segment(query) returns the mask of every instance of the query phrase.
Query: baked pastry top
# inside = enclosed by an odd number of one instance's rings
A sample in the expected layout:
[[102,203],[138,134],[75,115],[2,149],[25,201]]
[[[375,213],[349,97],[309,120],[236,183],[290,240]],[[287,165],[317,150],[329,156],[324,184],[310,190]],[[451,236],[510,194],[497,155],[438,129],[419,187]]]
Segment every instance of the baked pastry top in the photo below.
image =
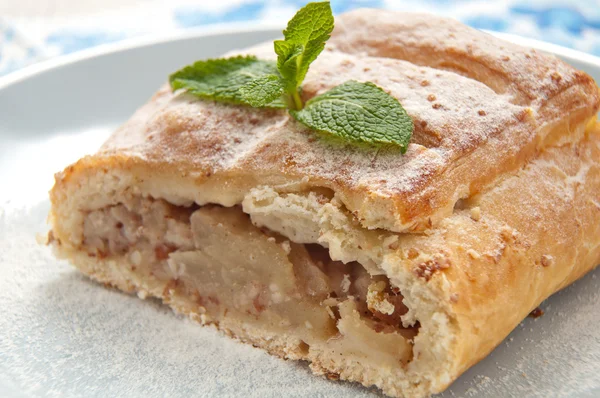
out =
[[[441,391],[470,366],[489,353],[542,300],[592,269],[600,258],[600,129],[595,119],[600,103],[598,88],[590,77],[552,56],[503,41],[450,20],[426,15],[359,10],[340,16],[325,52],[313,63],[303,86],[304,100],[348,80],[371,81],[398,98],[416,124],[413,138],[405,155],[390,148],[373,149],[334,142],[300,125],[284,111],[250,108],[205,101],[163,87],[92,156],[86,157],[57,174],[51,197],[51,241],[58,252],[91,277],[139,295],[159,297],[175,309],[276,354],[310,361],[314,372],[377,386],[393,396],[422,396]],[[270,58],[268,46],[259,46],[243,52]]]
[[[307,187],[321,186],[335,190],[345,204],[367,228],[383,228],[400,232],[425,230],[451,213],[456,202],[483,190],[501,174],[519,168],[546,146],[579,141],[588,120],[594,116],[600,100],[595,82],[588,76],[552,56],[505,42],[451,20],[424,15],[383,13],[373,10],[356,10],[337,19],[336,28],[325,52],[311,67],[303,88],[306,100],[347,80],[370,81],[386,89],[401,102],[415,122],[413,141],[404,157],[395,151],[358,149],[354,146],[328,143],[281,111],[251,109],[199,101],[187,95],[174,95],[165,87],[106,143],[100,153],[121,153],[182,172],[193,172],[196,180],[211,185],[227,177],[232,198],[222,198],[224,206],[239,202],[241,192],[256,184],[300,183],[308,177]],[[264,58],[274,57],[269,44],[252,51]]]

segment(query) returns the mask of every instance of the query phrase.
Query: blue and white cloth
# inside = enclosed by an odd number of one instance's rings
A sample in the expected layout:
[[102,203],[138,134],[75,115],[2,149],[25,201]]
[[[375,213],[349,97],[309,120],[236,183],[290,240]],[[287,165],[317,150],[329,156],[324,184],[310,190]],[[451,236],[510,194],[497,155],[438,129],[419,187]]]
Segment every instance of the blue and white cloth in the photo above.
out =
[[[72,17],[50,18],[0,17],[0,76],[45,59],[128,38],[151,34],[169,33],[177,30],[228,22],[278,22],[287,21],[297,9],[306,4],[307,0],[223,0],[213,1],[171,0],[147,0],[139,5]],[[370,7],[398,10],[428,12],[456,18],[473,27],[516,34],[554,43],[600,56],[600,0],[490,0],[486,1],[456,0],[332,0],[332,8],[336,14],[360,7]]]

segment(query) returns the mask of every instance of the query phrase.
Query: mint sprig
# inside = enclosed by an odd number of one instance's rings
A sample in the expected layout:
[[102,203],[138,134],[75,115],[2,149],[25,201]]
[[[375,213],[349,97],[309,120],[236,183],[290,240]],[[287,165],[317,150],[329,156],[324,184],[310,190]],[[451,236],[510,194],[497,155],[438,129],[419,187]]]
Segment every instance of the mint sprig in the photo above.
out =
[[[253,107],[264,107],[281,98],[284,92],[284,86],[279,74],[269,74],[251,80],[240,88],[240,94],[243,101]],[[274,103],[285,105],[283,101],[279,101]]]
[[173,90],[182,89],[200,98],[255,107],[288,108],[292,116],[301,123],[315,130],[336,136],[350,142],[377,145],[397,145],[404,154],[414,130],[413,121],[398,101],[371,82],[349,81],[311,99],[304,105],[301,96],[301,86],[311,64],[322,51],[333,29],[334,21],[329,1],[309,3],[290,20],[284,32],[284,40],[274,41],[274,49],[277,56],[277,62],[261,60],[251,56],[245,56],[199,61],[172,74],[169,80]]

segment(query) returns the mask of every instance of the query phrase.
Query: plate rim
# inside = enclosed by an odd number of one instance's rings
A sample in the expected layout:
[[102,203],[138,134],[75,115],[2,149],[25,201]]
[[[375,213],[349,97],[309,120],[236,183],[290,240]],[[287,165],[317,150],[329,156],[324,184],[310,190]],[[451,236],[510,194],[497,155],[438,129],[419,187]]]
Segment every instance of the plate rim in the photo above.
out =
[[[150,47],[159,44],[163,44],[203,37],[218,36],[226,34],[237,34],[282,31],[285,24],[273,22],[235,22],[231,23],[220,23],[187,29],[182,29],[167,33],[153,34],[125,39],[115,43],[103,44],[69,54],[61,55],[37,62],[0,77],[0,91],[24,80],[51,70],[56,69],[72,64],[99,57],[138,48]],[[552,43],[508,33],[484,30],[487,33],[504,40],[517,44],[588,64],[600,69],[600,57]]]
[[112,43],[106,43],[71,53],[56,56],[31,64],[0,77],[0,90],[4,89],[36,75],[71,64],[103,56],[139,48],[150,47],[156,45],[203,37],[218,36],[228,34],[237,34],[278,31],[284,30],[284,25],[279,23],[271,22],[258,23],[254,22],[233,22],[231,23],[216,23],[201,27],[181,29],[166,33],[150,34],[128,38]]

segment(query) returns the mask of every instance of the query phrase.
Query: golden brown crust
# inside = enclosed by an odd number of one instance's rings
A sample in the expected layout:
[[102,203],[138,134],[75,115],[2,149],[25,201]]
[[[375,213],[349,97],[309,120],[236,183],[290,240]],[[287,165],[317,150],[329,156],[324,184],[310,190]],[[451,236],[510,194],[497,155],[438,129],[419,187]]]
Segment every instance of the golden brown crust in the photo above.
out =
[[472,198],[451,216],[447,218],[428,236],[413,236],[399,241],[405,251],[412,249],[422,253],[438,253],[445,263],[444,267],[435,269],[429,276],[423,277],[419,270],[425,263],[422,258],[402,259],[386,270],[388,274],[401,273],[400,268],[417,274],[431,286],[444,293],[458,327],[454,355],[456,372],[461,373],[486,355],[508,335],[513,328],[548,296],[566,286],[594,268],[600,260],[600,204],[597,193],[600,186],[600,126],[596,126],[594,133],[577,145],[548,149],[516,175],[500,182],[483,194]]
[[[278,193],[312,191],[324,187],[331,191],[347,220],[338,226],[326,217],[315,218],[316,227],[330,234],[353,235],[348,250],[358,247],[372,264],[368,271],[383,273],[403,292],[409,312],[403,322],[422,322],[414,347],[414,360],[403,373],[363,368],[354,363],[313,358],[320,373],[334,372],[343,378],[380,386],[387,394],[416,396],[440,391],[472,364],[484,357],[541,301],[594,267],[600,257],[600,128],[591,121],[600,106],[600,95],[592,79],[555,58],[502,41],[449,20],[428,16],[360,10],[338,18],[330,49],[321,56],[308,74],[303,94],[308,98],[348,79],[373,81],[398,98],[415,121],[415,135],[406,155],[330,143],[296,123],[283,111],[251,109],[202,101],[163,88],[93,156],[84,158],[58,175],[52,194],[54,236],[72,248],[81,243],[81,233],[64,221],[73,217],[73,210],[87,211],[115,204],[122,192],[164,199],[174,204],[215,203],[230,206],[240,204],[254,187],[267,186]],[[281,356],[297,351],[284,343],[274,348],[262,342]],[[381,242],[398,235],[392,246],[382,249]],[[117,278],[117,266],[112,274],[98,279],[111,282]],[[83,268],[85,273],[98,264],[91,260]],[[124,289],[140,289],[139,282]]]

